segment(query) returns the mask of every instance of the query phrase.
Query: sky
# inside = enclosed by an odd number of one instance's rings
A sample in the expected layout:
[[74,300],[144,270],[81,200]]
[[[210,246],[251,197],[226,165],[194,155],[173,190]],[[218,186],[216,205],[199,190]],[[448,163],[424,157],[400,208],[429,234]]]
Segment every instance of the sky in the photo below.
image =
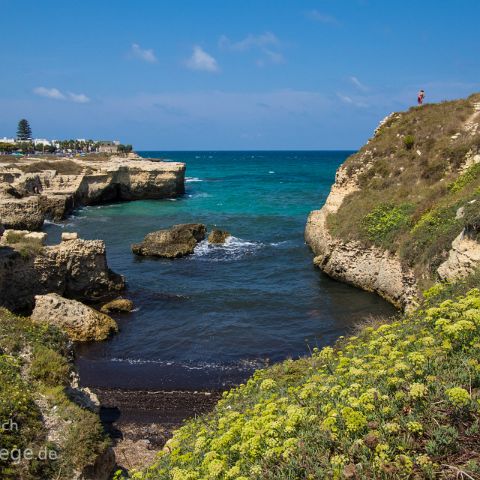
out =
[[458,98],[480,91],[478,24],[480,5],[479,0],[397,0],[180,0],[174,1],[122,0],[43,0],[0,0],[0,136],[14,137],[19,118],[28,118],[36,138],[72,138],[117,139],[139,150],[212,150],[357,149],[369,138],[382,117],[393,111],[403,110],[415,104],[417,91],[423,87],[428,103]]

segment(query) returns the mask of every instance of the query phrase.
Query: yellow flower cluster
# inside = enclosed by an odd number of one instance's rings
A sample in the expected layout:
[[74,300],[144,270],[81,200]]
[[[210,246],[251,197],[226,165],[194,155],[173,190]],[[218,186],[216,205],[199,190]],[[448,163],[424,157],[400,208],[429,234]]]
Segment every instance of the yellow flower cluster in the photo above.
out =
[[[464,297],[443,302],[377,328],[367,327],[357,336],[342,340],[336,348],[329,347],[315,351],[311,357],[295,361],[289,360],[265,370],[257,371],[247,383],[225,394],[212,414],[186,423],[168,443],[168,452],[163,452],[155,465],[135,478],[186,480],[228,479],[237,480],[272,480],[294,478],[344,478],[347,472],[363,471],[361,478],[380,478],[389,469],[394,469],[400,478],[407,478],[415,470],[428,479],[440,467],[431,461],[425,446],[438,427],[449,422],[449,415],[477,415],[478,408],[465,387],[471,381],[480,382],[480,292],[475,288]],[[430,442],[429,450],[434,450],[436,445]]]

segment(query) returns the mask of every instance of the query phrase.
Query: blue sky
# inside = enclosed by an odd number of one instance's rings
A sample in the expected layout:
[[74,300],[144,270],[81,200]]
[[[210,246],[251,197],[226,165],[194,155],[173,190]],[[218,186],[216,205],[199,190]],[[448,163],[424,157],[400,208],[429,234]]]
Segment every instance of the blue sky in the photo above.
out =
[[478,0],[397,1],[365,0],[242,0],[166,1],[118,0],[114,1],[0,0],[2,23],[0,31],[0,136],[14,136],[19,117],[29,118],[35,137],[117,139],[141,149],[353,149],[363,145],[381,118],[392,111],[405,109],[415,103],[418,89],[425,88],[427,102],[461,97],[480,90],[477,31],[480,6]]

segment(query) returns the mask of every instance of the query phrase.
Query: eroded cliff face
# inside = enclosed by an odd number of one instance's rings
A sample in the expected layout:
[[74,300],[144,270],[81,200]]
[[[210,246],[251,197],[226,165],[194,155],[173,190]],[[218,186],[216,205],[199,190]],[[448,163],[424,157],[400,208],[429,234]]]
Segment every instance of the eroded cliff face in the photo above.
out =
[[328,215],[336,213],[347,196],[359,189],[358,180],[359,175],[369,168],[371,164],[369,152],[364,157],[364,166],[353,175],[349,175],[343,165],[337,172],[334,184],[324,206],[320,209],[310,213],[305,230],[305,238],[315,255],[314,264],[331,277],[371,292],[375,292],[399,308],[408,308],[415,305],[418,290],[414,273],[403,266],[398,256],[374,246],[366,247],[361,242],[349,241],[345,242],[330,233],[327,224]]
[[42,295],[53,293],[81,301],[92,302],[114,295],[122,290],[125,285],[124,278],[108,269],[104,242],[99,240],[87,240],[77,239],[63,242],[57,245],[30,249],[29,245],[0,245],[0,305],[12,311],[19,312],[31,312],[35,302],[35,295]]
[[305,230],[305,238],[314,253],[314,263],[329,276],[380,295],[398,307],[406,310],[416,305],[423,289],[439,280],[456,280],[474,273],[480,265],[480,95],[476,94],[467,99],[411,109],[407,112],[391,114],[381,122],[374,135],[360,151],[347,159],[337,172],[335,182],[323,208],[310,213]]
[[38,159],[28,159],[0,167],[0,217],[7,228],[34,230],[40,229],[45,219],[61,220],[76,207],[115,201],[170,198],[175,197],[184,193],[185,164],[176,162],[165,162],[148,160],[133,154],[126,157],[113,156],[108,159],[86,160],[81,158],[46,160]]

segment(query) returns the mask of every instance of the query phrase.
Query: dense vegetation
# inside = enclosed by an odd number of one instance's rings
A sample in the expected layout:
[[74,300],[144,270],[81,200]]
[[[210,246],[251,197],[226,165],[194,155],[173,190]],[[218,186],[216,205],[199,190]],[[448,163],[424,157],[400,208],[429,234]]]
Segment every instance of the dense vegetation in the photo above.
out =
[[471,288],[465,295],[444,300],[478,280],[478,276],[456,286],[436,285],[426,293],[427,300],[422,309],[388,323],[363,326],[355,336],[339,340],[334,348],[328,347],[314,352],[310,358],[288,361],[258,372],[245,384],[225,394],[212,414],[187,422],[174,436],[152,467],[134,478],[183,480],[222,479],[246,480],[251,479],[373,479],[436,478],[441,474],[446,478],[480,478],[480,290]]
[[328,220],[330,229],[334,235],[346,240],[356,240],[368,245],[375,245],[398,253],[405,265],[414,269],[424,289],[434,282],[437,268],[444,260],[454,238],[465,228],[470,235],[477,236],[480,224],[480,164],[472,162],[470,168],[465,168],[466,162],[480,153],[480,129],[472,127],[473,123],[480,122],[480,111],[475,118],[474,103],[480,102],[480,95],[476,94],[467,99],[412,108],[407,112],[393,115],[380,129],[375,137],[345,163],[347,174],[358,178],[360,190],[347,197],[337,214],[331,215]]
[[33,324],[29,319],[15,316],[1,308],[0,316],[0,479],[37,479],[72,478],[72,471],[80,471],[94,460],[96,456],[107,448],[108,444],[97,416],[73,403],[66,394],[71,371],[68,344],[65,336],[56,329],[50,326]]

